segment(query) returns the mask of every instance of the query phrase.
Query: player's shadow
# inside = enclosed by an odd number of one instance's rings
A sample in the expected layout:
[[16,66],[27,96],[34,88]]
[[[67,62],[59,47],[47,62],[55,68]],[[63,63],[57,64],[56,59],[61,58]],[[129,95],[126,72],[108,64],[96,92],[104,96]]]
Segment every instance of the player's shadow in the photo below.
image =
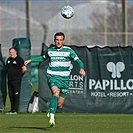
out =
[[20,126],[22,127],[10,127],[8,128],[12,128],[25,129],[32,129],[35,130],[33,129],[40,130],[50,130],[50,127],[30,127],[26,126],[28,127],[24,127]]

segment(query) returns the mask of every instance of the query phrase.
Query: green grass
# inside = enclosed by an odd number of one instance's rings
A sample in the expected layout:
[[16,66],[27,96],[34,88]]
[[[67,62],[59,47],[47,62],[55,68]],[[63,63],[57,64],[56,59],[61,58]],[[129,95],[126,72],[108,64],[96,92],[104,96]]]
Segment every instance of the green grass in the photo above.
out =
[[[79,113],[57,113],[56,116],[56,125],[54,128],[50,128],[48,123],[49,119],[47,118],[45,113],[37,113],[33,114],[27,113],[19,113],[16,115],[8,115],[5,113],[9,110],[10,106],[9,99],[7,95],[7,100],[6,105],[5,112],[0,113],[0,133],[133,133],[133,114],[99,114]],[[34,90],[36,89],[35,87]]]
[[77,113],[57,113],[56,116],[56,126],[52,128],[49,127],[48,122],[48,118],[47,118],[45,113],[38,113],[32,114],[24,113],[20,113],[16,115],[8,115],[4,113],[1,113],[0,116],[0,132],[5,133],[52,133],[133,133],[133,115],[131,114],[97,114]]

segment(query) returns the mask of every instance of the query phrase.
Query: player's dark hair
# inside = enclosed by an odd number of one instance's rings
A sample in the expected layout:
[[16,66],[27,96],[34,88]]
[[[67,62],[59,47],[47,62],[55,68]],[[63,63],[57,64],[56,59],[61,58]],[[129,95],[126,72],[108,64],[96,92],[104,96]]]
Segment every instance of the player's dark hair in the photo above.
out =
[[57,32],[54,36],[54,41],[56,38],[56,36],[63,36],[63,39],[65,39],[65,34],[62,32]]

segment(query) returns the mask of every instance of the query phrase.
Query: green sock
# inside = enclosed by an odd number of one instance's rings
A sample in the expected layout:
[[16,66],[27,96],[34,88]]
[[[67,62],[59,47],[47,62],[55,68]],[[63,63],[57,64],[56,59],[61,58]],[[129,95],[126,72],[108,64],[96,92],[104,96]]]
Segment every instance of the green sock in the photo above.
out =
[[51,113],[55,114],[56,112],[58,101],[58,97],[54,96],[52,96],[52,98],[50,102],[50,113]]

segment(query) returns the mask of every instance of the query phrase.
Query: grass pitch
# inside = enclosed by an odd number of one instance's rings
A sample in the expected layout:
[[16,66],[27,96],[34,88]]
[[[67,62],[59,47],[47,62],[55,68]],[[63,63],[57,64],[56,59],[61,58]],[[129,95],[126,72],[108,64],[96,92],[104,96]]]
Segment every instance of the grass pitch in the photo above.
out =
[[98,114],[78,113],[57,113],[56,116],[56,126],[51,128],[49,127],[48,120],[45,113],[37,113],[33,114],[25,113],[19,113],[16,115],[8,115],[4,113],[0,113],[0,133],[133,133],[133,115],[131,114]]
[[55,120],[56,118],[56,123],[55,127],[51,128],[50,128],[48,123],[49,119],[47,118],[45,113],[37,113],[33,114],[29,113],[19,113],[16,115],[7,115],[6,113],[10,108],[9,98],[7,95],[7,100],[5,112],[1,112],[0,115],[0,133],[133,133],[133,114],[99,114],[79,113],[56,113]]

